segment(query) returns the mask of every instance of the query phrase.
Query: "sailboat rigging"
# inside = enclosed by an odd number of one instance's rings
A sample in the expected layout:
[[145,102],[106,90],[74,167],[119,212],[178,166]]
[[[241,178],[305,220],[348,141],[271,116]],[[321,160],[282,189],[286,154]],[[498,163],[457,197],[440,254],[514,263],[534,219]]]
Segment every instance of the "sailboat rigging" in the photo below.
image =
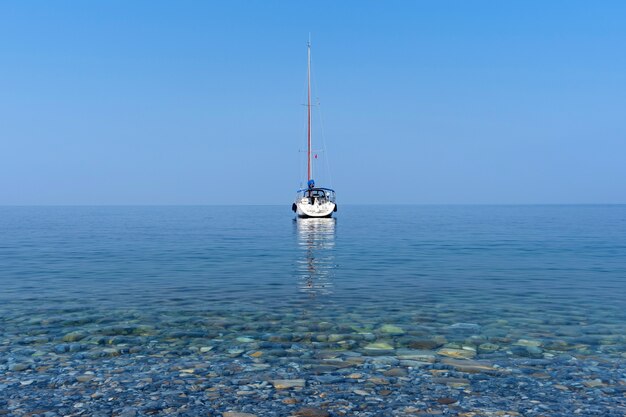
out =
[[301,218],[318,218],[331,217],[333,213],[337,211],[335,191],[329,188],[316,187],[312,174],[311,143],[312,145],[311,124],[311,113],[312,109],[311,100],[311,43],[309,39],[307,43],[307,187],[303,189],[298,190],[295,201],[292,205],[292,210]]

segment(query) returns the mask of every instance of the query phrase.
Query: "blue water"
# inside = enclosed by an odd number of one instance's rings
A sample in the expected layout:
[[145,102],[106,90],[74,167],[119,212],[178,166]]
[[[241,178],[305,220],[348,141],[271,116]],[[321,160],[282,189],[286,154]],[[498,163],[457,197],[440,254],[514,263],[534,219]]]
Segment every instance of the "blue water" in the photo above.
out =
[[[598,353],[619,359],[626,350],[626,206],[345,206],[335,219],[294,220],[286,207],[8,207],[0,209],[0,312],[6,330],[15,337],[44,332],[51,342],[73,329],[98,334],[100,321],[156,326],[165,338],[176,328],[193,329],[198,318],[216,316],[227,319],[266,323],[259,332],[296,332],[293,317],[306,317],[297,324],[301,328],[324,321],[356,330],[372,331],[386,322],[428,337],[445,336],[448,342],[466,342],[467,332],[451,332],[449,327],[462,322],[483,327],[482,342],[496,336],[509,340],[534,339],[545,345],[562,340],[588,354]],[[55,316],[58,323],[88,323],[81,327],[48,326],[42,329],[38,321]],[[398,349],[411,341],[396,340]],[[232,326],[232,339],[238,336],[237,326]],[[24,320],[34,323],[24,328]]]
[[[288,205],[249,207],[2,207],[0,215],[0,414],[17,415],[55,409],[58,415],[122,415],[130,403],[144,416],[162,410],[161,415],[217,415],[233,409],[275,416],[289,415],[302,403],[328,408],[336,415],[386,416],[417,408],[450,415],[510,415],[501,410],[517,410],[518,415],[623,415],[626,372],[626,206],[342,206],[336,219],[294,220]],[[287,391],[270,388],[272,379],[306,380],[306,387]],[[253,396],[241,396],[239,384],[252,384]],[[388,371],[406,376],[376,383]],[[285,396],[294,397],[295,403],[284,403]]]
[[285,207],[253,207],[6,207],[0,209],[0,305],[18,309],[28,303],[29,308],[52,308],[88,302],[90,306],[201,309],[271,309],[315,303],[327,309],[414,309],[427,312],[431,306],[480,319],[492,314],[534,314],[539,310],[556,318],[574,311],[598,320],[623,319],[626,305],[626,206],[344,206],[335,220],[294,221]]

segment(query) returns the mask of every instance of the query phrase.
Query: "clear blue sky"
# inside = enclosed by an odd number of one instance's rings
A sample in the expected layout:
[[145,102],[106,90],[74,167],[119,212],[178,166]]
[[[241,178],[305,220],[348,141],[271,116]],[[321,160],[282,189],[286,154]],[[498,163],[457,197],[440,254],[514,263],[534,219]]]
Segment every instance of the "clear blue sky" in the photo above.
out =
[[626,1],[233,1],[0,1],[0,204],[289,204],[302,179],[299,150],[304,146],[306,41],[312,35],[315,96],[320,99],[328,158],[339,203],[626,203]]

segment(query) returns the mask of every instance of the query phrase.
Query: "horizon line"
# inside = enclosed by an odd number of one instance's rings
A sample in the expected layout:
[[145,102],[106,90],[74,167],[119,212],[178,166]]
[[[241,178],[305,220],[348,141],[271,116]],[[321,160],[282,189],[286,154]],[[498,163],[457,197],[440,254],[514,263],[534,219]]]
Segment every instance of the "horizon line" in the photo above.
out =
[[[259,204],[247,203],[151,203],[122,203],[88,204],[79,203],[75,204],[70,203],[68,204],[0,204],[0,207],[221,207],[243,206],[256,207],[272,207],[289,206],[289,203],[279,204],[267,204],[263,203]],[[344,203],[340,206],[441,206],[621,206],[626,205],[626,202],[617,203],[613,202],[607,203],[592,203]]]

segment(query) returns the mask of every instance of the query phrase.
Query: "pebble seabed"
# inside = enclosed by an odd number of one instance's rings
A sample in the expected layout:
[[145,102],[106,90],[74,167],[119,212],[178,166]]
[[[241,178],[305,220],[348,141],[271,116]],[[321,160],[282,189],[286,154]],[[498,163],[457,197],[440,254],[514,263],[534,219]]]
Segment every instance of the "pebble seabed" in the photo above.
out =
[[622,325],[611,326],[591,323],[575,317],[562,322],[525,319],[459,322],[444,313],[374,318],[366,313],[331,317],[295,310],[270,313],[250,312],[184,312],[100,311],[79,308],[60,311],[36,311],[21,315],[5,310],[0,318],[0,416],[130,416],[158,415],[246,417],[259,416],[577,416],[626,416],[626,338]]

